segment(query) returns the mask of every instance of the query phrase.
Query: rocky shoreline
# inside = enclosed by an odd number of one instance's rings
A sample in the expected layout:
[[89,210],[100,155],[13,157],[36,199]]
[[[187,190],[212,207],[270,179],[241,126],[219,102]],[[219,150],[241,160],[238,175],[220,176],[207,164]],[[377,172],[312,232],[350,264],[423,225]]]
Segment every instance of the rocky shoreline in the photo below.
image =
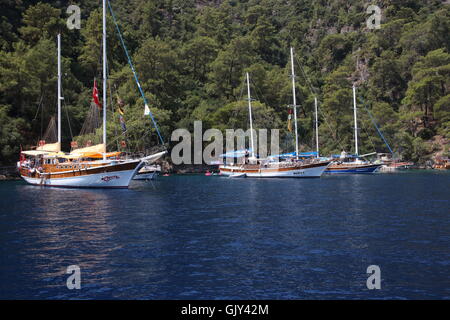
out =
[[9,181],[20,180],[20,176],[18,174],[12,175],[6,175],[0,174],[0,181]]
[[7,181],[16,180],[20,180],[20,176],[19,175],[16,167],[14,166],[3,166],[5,167],[0,167],[0,181]]
[[208,172],[218,172],[218,165],[209,165],[205,164],[199,165],[189,164],[175,165],[168,161],[165,160],[158,163],[161,167],[162,174],[181,174],[179,175],[188,174],[202,174]]

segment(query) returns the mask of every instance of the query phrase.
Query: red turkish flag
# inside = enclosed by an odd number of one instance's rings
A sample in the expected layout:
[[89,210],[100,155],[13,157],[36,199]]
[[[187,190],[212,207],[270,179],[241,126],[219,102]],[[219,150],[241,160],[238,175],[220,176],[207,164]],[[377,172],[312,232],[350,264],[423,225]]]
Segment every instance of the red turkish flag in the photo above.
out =
[[97,84],[95,78],[94,81],[94,85],[92,94],[93,100],[93,101],[99,108],[101,107],[100,104],[98,94]]

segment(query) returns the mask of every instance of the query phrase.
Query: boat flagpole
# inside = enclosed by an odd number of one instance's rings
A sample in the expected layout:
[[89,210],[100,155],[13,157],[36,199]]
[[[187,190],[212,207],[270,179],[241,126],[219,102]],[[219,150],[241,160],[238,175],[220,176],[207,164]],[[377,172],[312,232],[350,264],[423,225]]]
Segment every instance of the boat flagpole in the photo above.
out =
[[317,158],[320,157],[319,152],[319,141],[318,124],[318,101],[316,96],[315,99],[315,126],[316,142],[316,146]]
[[103,6],[103,59],[103,142],[105,150],[104,151],[103,156],[103,160],[106,160],[106,116],[107,100],[106,93],[107,89],[107,85],[106,64],[107,64],[106,57],[106,0],[102,0]]
[[355,139],[355,153],[357,157],[359,152],[358,149],[358,132],[357,115],[356,96],[356,88],[354,84],[353,87],[353,94],[354,112],[354,127],[355,133],[354,131]]
[[61,36],[59,33],[57,36],[57,47],[58,53],[57,51],[58,77],[58,86],[57,91],[58,99],[57,103],[58,109],[58,140],[57,140],[60,145],[61,143],[61,99],[62,101],[61,92]]
[[250,123],[251,147],[252,150],[251,153],[253,159],[255,157],[254,150],[253,132],[252,117],[251,95],[250,92],[249,73],[247,71],[246,75],[247,81],[248,101],[249,115]]
[[295,134],[296,154],[296,158],[298,159],[299,152],[298,147],[298,137],[297,118],[297,112],[296,107],[297,109],[296,101],[295,82],[294,63],[293,51],[293,47],[290,48],[291,54],[291,66],[292,76],[291,74],[292,80],[293,102],[294,116]]

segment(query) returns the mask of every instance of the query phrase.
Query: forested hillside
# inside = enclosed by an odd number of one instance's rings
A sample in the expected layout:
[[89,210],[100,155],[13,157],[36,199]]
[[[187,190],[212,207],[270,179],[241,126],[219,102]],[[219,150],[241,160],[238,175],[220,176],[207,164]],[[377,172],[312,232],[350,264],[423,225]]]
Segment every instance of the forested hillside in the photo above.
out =
[[[245,99],[244,75],[247,70],[252,79],[255,127],[282,129],[282,148],[289,152],[293,141],[287,125],[288,111],[287,105],[292,103],[290,80],[289,47],[293,46],[296,52],[297,86],[300,140],[304,151],[313,149],[314,94],[319,98],[321,154],[328,155],[342,150],[353,151],[352,84],[358,85],[361,153],[388,151],[373,125],[366,109],[370,111],[391,146],[403,159],[422,163],[437,155],[449,155],[450,123],[450,5],[440,0],[382,0],[378,1],[346,0],[112,0],[111,3],[153,112],[167,142],[174,128],[192,128],[194,120],[203,120],[203,128],[247,128],[248,118]],[[60,31],[62,38],[64,108],[63,113],[63,137],[67,151],[71,142],[79,133],[90,106],[94,78],[101,82],[101,0],[60,1],[1,0],[0,41],[0,163],[7,164],[17,160],[21,145],[25,148],[35,145],[42,136],[51,117],[56,111],[56,36]],[[116,106],[118,98],[123,101],[127,148],[134,150],[157,144],[158,140],[148,118],[143,117],[144,106],[110,16],[108,20],[108,49],[111,103]],[[66,26],[68,4],[80,5],[82,18],[80,30],[69,30]],[[368,29],[366,7],[376,3],[382,10],[381,29]],[[108,127],[109,141],[118,141],[113,137],[122,132],[116,113],[110,113],[112,125]]]

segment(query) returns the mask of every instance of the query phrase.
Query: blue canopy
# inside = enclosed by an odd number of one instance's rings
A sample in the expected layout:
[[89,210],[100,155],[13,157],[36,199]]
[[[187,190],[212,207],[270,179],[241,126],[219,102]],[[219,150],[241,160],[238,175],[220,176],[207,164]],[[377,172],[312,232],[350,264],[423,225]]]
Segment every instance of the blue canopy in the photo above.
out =
[[318,155],[318,153],[316,152],[302,152],[304,153],[299,153],[299,156],[302,157],[317,157]]
[[[296,152],[292,152],[291,153],[287,153],[276,155],[272,155],[268,157],[270,158],[285,158],[296,157]],[[303,152],[298,154],[299,157],[317,157],[317,152]]]
[[[347,154],[346,153],[345,158],[358,158],[358,155],[351,154]],[[330,156],[333,158],[339,158],[342,156],[339,154],[335,154]]]

